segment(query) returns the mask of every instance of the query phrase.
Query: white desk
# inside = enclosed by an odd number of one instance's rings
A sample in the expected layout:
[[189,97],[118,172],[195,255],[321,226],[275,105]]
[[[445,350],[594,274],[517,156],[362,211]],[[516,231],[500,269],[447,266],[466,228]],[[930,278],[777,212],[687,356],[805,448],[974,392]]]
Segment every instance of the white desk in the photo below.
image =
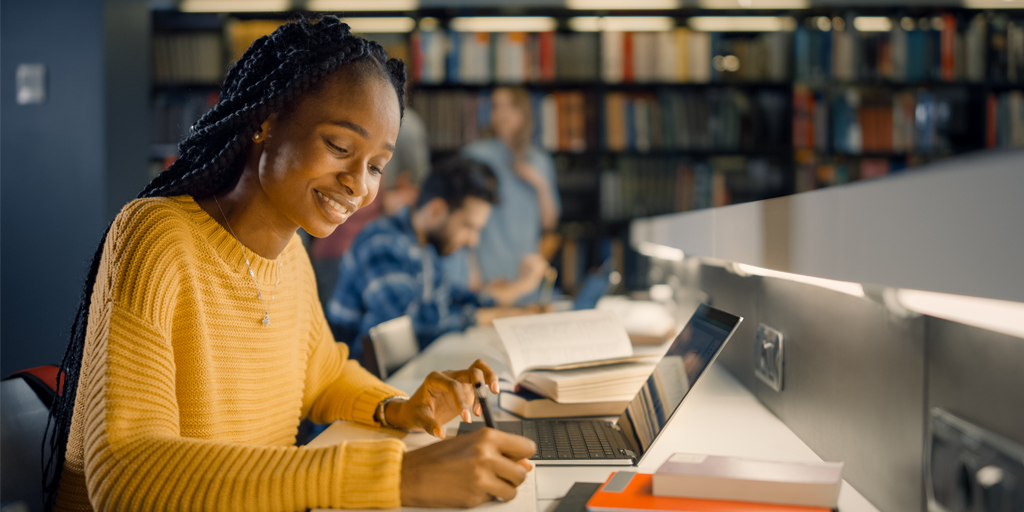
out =
[[[694,387],[645,460],[637,469],[641,472],[653,472],[674,452],[687,452],[793,461],[821,461],[819,457],[782,422],[767,409],[720,364],[713,364]],[[446,335],[433,343],[423,352],[388,379],[388,383],[411,395],[431,370],[462,369],[480,358],[499,371],[506,367],[493,330],[475,329],[463,334]],[[626,468],[620,467],[594,467],[536,466],[538,512],[551,512],[574,482],[604,482],[611,473]],[[352,439],[382,437],[386,435],[377,429],[338,422],[311,442],[311,446],[330,444]],[[877,512],[876,508],[844,480],[838,506],[841,512]],[[497,419],[511,419],[515,417],[496,408],[496,400],[492,400]],[[424,436],[410,436],[410,450],[422,444]],[[454,435],[459,419],[446,425],[446,434]]]

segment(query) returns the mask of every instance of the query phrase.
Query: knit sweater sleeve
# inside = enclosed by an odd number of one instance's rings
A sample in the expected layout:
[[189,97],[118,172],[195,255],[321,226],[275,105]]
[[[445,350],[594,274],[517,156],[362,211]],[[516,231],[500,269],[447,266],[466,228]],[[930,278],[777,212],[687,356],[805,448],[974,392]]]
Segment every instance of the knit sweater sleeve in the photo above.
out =
[[316,423],[326,423],[340,419],[375,425],[373,417],[376,408],[383,399],[393,396],[406,396],[405,393],[385,384],[365,370],[357,361],[348,359],[348,348],[346,344],[336,342],[323,314],[322,308],[317,304],[313,313],[316,326],[307,373],[306,394],[304,401],[304,411],[306,416]]
[[[403,444],[396,440],[345,443],[321,448],[252,445],[182,437],[178,401],[180,368],[176,368],[172,333],[176,326],[167,304],[179,289],[190,286],[176,269],[189,259],[177,248],[172,226],[125,226],[114,223],[103,255],[106,261],[129,261],[115,267],[101,265],[88,326],[95,345],[86,347],[85,364],[95,372],[80,390],[75,415],[84,414],[84,455],[86,488],[93,510],[157,510],[300,511],[309,508],[390,508],[400,506],[399,482]],[[354,417],[360,417],[359,399],[347,408]],[[124,243],[118,238],[134,232],[140,239]]]

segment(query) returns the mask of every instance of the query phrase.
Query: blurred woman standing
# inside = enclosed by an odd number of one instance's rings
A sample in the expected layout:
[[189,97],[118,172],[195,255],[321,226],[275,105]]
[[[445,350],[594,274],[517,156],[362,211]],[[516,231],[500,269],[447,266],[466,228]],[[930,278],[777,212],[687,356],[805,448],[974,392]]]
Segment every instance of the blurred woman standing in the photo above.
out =
[[[499,201],[493,208],[491,216],[481,235],[480,244],[467,264],[469,286],[475,288],[498,280],[513,281],[523,274],[546,270],[547,262],[538,254],[542,233],[556,229],[561,207],[558,193],[554,163],[551,155],[531,142],[533,127],[529,94],[522,88],[501,87],[493,90],[490,137],[470,144],[462,150],[463,156],[487,164],[497,176]],[[457,258],[451,266],[461,265]]]

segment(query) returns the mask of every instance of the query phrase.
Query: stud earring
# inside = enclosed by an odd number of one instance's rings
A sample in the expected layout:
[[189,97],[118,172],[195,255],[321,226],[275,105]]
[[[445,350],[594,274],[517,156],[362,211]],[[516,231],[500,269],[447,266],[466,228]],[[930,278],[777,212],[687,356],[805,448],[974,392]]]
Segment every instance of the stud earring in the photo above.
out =
[[255,142],[260,142],[260,141],[262,137],[260,132],[258,132],[253,135],[252,140]]

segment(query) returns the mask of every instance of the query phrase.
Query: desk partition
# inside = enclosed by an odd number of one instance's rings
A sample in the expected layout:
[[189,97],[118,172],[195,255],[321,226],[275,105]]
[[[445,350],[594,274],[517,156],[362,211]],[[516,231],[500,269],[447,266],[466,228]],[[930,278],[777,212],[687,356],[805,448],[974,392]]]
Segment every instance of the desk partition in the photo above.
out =
[[[747,319],[718,359],[764,404],[824,460],[845,461],[844,478],[882,511],[926,511],[925,468],[931,409],[937,406],[1016,443],[1024,444],[1024,339],[933,317],[902,313],[880,300],[774,276],[745,275],[732,263],[743,263],[774,270],[882,286],[911,288],[1024,302],[1024,275],[1020,263],[1024,248],[1024,202],[1018,199],[1024,188],[1024,151],[1015,151],[950,160],[913,173],[767,201],[640,220],[631,227],[631,244],[653,243],[678,248],[698,261],[656,263],[676,274],[677,296],[697,292],[714,306]],[[754,376],[754,339],[760,323],[781,331],[785,340],[783,388],[777,392]]]

